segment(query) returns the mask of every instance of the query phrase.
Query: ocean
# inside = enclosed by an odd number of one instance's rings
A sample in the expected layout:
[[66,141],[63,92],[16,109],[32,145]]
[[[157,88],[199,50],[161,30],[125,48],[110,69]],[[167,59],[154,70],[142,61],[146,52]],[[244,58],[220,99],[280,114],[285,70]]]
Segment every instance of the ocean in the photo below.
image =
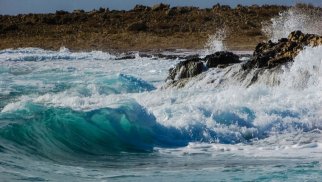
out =
[[[125,59],[123,55],[107,53],[99,51],[85,52],[70,52],[66,47],[58,51],[51,51],[35,48],[5,49],[0,52],[0,181],[197,181],[320,181],[322,177],[321,157],[322,153],[322,46],[313,48],[308,47],[297,56],[293,64],[284,67],[282,72],[266,72],[257,83],[250,85],[247,77],[242,80],[239,74],[242,63],[222,69],[214,68],[190,80],[184,88],[164,88],[169,69],[184,59],[170,59],[151,55],[143,56],[133,52],[134,59]],[[184,55],[197,53],[181,51],[175,52],[164,52],[169,55]],[[248,61],[247,55],[241,52],[242,60]]]

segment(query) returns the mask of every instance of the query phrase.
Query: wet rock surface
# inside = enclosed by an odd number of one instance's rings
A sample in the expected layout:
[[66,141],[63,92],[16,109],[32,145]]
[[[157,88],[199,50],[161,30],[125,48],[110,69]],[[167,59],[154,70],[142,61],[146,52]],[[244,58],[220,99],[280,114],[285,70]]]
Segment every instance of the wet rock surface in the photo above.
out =
[[[287,38],[283,38],[276,42],[271,41],[259,43],[249,60],[243,63],[240,59],[239,56],[231,52],[222,51],[209,55],[202,59],[198,57],[181,62],[174,68],[169,70],[169,75],[167,79],[172,81],[165,87],[174,87],[178,88],[183,87],[186,85],[190,78],[194,77],[211,68],[225,68],[234,64],[241,63],[240,68],[234,70],[235,73],[230,75],[235,75],[240,82],[247,82],[246,86],[250,86],[259,81],[263,82],[268,75],[277,75],[283,72],[283,69],[280,69],[282,65],[293,62],[295,57],[307,46],[312,47],[322,45],[322,36],[311,34],[306,34],[300,31],[295,31],[290,33]],[[265,82],[275,85],[279,84],[278,76]],[[219,78],[214,78],[215,80]]]
[[203,72],[204,66],[203,62],[198,58],[192,58],[178,63],[175,67],[169,70],[169,75],[167,79],[168,80],[178,80],[186,78],[191,78]]
[[260,43],[257,45],[253,54],[253,58],[251,61],[244,65],[245,70],[246,69],[261,68],[265,68],[269,69],[283,64],[285,63],[292,62],[297,55],[302,50],[307,46],[315,46],[322,45],[322,36],[311,34],[305,34],[300,31],[295,31],[289,34],[288,38],[283,38],[276,42],[269,41]]
[[204,59],[205,63],[206,61],[206,66],[209,68],[218,67],[223,68],[231,64],[238,63],[240,63],[239,56],[231,52],[222,51],[209,55],[207,55]]
[[172,83],[174,83],[183,79],[190,78],[198,75],[209,68],[215,68],[213,67],[223,68],[236,63],[240,63],[239,58],[239,56],[231,52],[224,51],[220,51],[213,54],[209,55],[202,59],[198,57],[196,57],[188,58],[187,60],[179,62],[175,67],[169,70],[169,75],[166,79],[172,81]]

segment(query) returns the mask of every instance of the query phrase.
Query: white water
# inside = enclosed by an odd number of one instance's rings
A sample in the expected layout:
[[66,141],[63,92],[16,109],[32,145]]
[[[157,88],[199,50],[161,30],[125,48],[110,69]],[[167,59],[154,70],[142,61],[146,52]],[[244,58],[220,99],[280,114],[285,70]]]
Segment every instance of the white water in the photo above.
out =
[[[1,111],[3,115],[25,108],[28,102],[59,108],[70,108],[77,111],[89,111],[102,108],[118,108],[129,103],[137,103],[155,117],[155,122],[178,135],[188,136],[190,142],[187,146],[178,148],[154,147],[153,157],[146,155],[131,156],[126,154],[124,158],[117,156],[103,160],[98,159],[86,166],[81,162],[75,164],[63,165],[28,158],[16,159],[15,154],[0,153],[4,163],[19,166],[29,166],[28,171],[13,167],[1,166],[0,171],[9,179],[19,179],[14,176],[22,176],[27,179],[35,179],[40,176],[46,179],[77,179],[81,181],[85,179],[110,180],[127,179],[132,181],[134,176],[141,180],[151,181],[151,179],[177,179],[182,174],[186,174],[179,181],[219,179],[225,180],[230,179],[260,180],[262,175],[267,175],[269,179],[276,179],[273,174],[277,171],[282,174],[298,165],[299,170],[310,171],[310,175],[303,175],[310,179],[320,176],[319,172],[322,150],[322,94],[321,73],[322,47],[307,48],[298,55],[293,64],[276,73],[264,72],[257,83],[249,86],[252,73],[243,78],[240,65],[236,65],[223,69],[212,69],[194,78],[183,89],[161,89],[170,67],[174,66],[179,60],[169,60],[157,58],[142,58],[138,56],[133,60],[115,60],[117,56],[101,52],[70,53],[67,49],[56,52],[34,49],[4,50],[0,52],[0,98],[5,98],[18,89],[27,88],[24,94],[18,96],[6,103]],[[124,78],[136,87],[143,87],[140,83],[145,81],[154,85],[156,90],[135,92],[122,88],[129,82],[121,82]],[[291,173],[287,172],[289,179],[303,179],[301,172]],[[57,86],[66,84],[72,85],[53,92]],[[111,83],[117,92],[109,92]],[[156,133],[161,137],[171,133]],[[241,178],[232,178],[236,174]],[[138,116],[133,112],[133,117]]]
[[[203,140],[210,142],[217,142],[217,138],[225,138],[234,142],[243,141],[245,137],[258,138],[273,136],[277,133],[295,133],[314,130],[322,128],[322,108],[321,77],[322,47],[306,48],[296,59],[293,66],[281,73],[273,75],[268,73],[262,76],[264,81],[260,81],[250,87],[245,86],[248,84],[247,78],[243,81],[237,80],[241,77],[235,76],[241,67],[236,64],[233,68],[219,69],[213,69],[191,80],[185,88],[179,90],[175,89],[169,89],[165,90],[159,89],[150,92],[136,93],[104,94],[99,92],[97,83],[93,82],[93,75],[111,75],[128,74],[149,82],[160,88],[166,78],[168,68],[178,62],[174,61],[139,57],[134,60],[114,60],[115,56],[99,52],[93,53],[77,53],[69,54],[68,51],[50,52],[51,56],[43,58],[43,54],[48,55],[46,51],[35,49],[2,51],[1,58],[8,58],[0,63],[2,67],[8,67],[16,72],[9,72],[16,78],[11,85],[32,85],[44,89],[52,86],[30,76],[38,77],[49,70],[61,71],[62,75],[67,74],[66,78],[72,76],[72,82],[80,86],[55,93],[33,94],[21,96],[13,102],[9,103],[3,108],[2,112],[7,112],[24,107],[24,103],[30,101],[58,107],[67,107],[77,110],[90,110],[107,107],[117,107],[129,101],[135,101],[145,108],[156,117],[158,123],[167,127],[183,128],[192,132],[195,128],[199,128],[197,132],[202,135]],[[280,85],[273,86],[265,84],[271,80],[270,76],[280,80]],[[39,61],[21,61],[31,54]],[[79,93],[83,88],[90,89],[90,94],[85,96]],[[59,56],[70,56],[69,60],[59,61]],[[11,87],[7,87],[2,92],[9,92]]]
[[226,45],[225,47],[224,41],[226,38],[226,30],[227,29],[223,28],[216,31],[215,34],[209,36],[208,40],[205,45],[205,49],[204,49],[202,54],[207,55],[212,54],[219,51],[223,51],[227,50]]
[[271,40],[275,42],[282,38],[286,38],[292,32],[296,30],[299,30],[305,33],[308,33],[322,35],[322,31],[321,28],[322,24],[322,20],[321,17],[322,13],[321,11],[304,9],[293,7],[288,10],[289,11],[281,12],[278,17],[276,17],[272,18],[270,22],[265,22],[262,29],[263,33],[267,36],[269,40]]

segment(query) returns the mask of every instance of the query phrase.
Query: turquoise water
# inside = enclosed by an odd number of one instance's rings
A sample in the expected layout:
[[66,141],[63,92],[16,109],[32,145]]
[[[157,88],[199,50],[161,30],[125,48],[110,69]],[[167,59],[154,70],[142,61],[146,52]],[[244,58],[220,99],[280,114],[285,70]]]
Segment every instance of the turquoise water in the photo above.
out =
[[[322,56],[320,47],[305,50],[297,58],[292,66],[279,76],[281,84],[277,86],[265,85],[265,80],[251,87],[246,87],[232,75],[239,69],[238,65],[224,70],[214,69],[190,82],[182,89],[162,89],[169,68],[180,61],[154,57],[144,58],[137,56],[132,60],[119,60],[117,55],[99,52],[72,53],[65,49],[56,52],[33,48],[0,51],[0,181],[184,181],[320,181],[322,177],[321,159],[322,149],[322,125],[321,64]],[[208,85],[212,79],[221,80]],[[303,60],[311,62],[303,64]]]

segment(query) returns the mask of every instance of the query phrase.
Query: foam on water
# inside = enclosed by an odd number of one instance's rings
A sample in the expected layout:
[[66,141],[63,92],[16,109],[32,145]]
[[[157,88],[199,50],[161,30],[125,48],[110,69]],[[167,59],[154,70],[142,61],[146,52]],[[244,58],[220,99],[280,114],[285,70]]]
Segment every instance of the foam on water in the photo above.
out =
[[99,60],[110,59],[115,58],[115,56],[108,53],[105,53],[101,51],[83,52],[70,52],[67,48],[63,47],[57,52],[55,51],[47,51],[42,49],[34,48],[13,49],[9,49],[1,50],[0,53],[0,60],[13,61],[43,61],[48,60],[46,61],[55,60],[82,60],[86,59]]
[[[158,123],[167,127],[173,127],[187,133],[193,141],[231,143],[248,142],[255,139],[262,139],[278,133],[297,132],[309,131],[322,128],[321,122],[321,94],[315,90],[320,87],[320,81],[321,47],[305,49],[296,59],[291,69],[285,68],[284,73],[273,75],[267,74],[263,76],[270,80],[272,76],[276,79],[280,78],[280,86],[265,85],[264,82],[259,82],[250,87],[245,86],[246,84],[235,84],[239,82],[230,73],[240,71],[240,65],[222,70],[216,69],[208,72],[204,75],[191,80],[186,87],[180,90],[153,90],[154,88],[143,80],[151,80],[151,74],[139,74],[148,72],[154,68],[152,62],[157,60],[144,60],[144,64],[140,57],[133,61],[128,61],[131,67],[132,74],[141,76],[141,80],[128,75],[123,75],[122,70],[117,79],[102,75],[102,66],[96,66],[90,70],[89,74],[80,74],[74,75],[67,71],[70,75],[65,78],[70,84],[76,81],[72,86],[65,86],[63,90],[56,92],[47,92],[43,94],[32,94],[18,98],[15,102],[10,102],[3,108],[1,112],[11,112],[29,102],[44,104],[50,106],[71,108],[75,110],[83,110],[88,111],[106,107],[115,108],[131,100],[137,102],[155,116]],[[109,70],[106,74],[119,72],[118,61],[108,61]],[[168,62],[157,61],[160,68],[164,69],[162,73],[166,73]],[[90,62],[79,63],[80,67],[74,70],[79,70],[86,67]],[[48,69],[53,62],[48,61],[40,64]],[[36,81],[36,76],[27,79],[29,84]],[[306,89],[293,89],[299,83],[305,83],[301,87]],[[210,81],[217,78],[218,83]],[[67,66],[60,63],[57,67]],[[219,86],[221,82],[225,82],[224,86]],[[53,72],[49,77],[56,77]],[[302,78],[310,81],[303,82]],[[161,77],[158,82],[163,82]],[[41,70],[41,74],[47,71]],[[97,65],[102,63],[98,60]],[[85,78],[81,82],[80,78]]]
[[[257,169],[265,171],[267,166],[275,165],[274,160],[283,160],[277,163],[285,166],[288,161],[290,166],[295,165],[293,160],[319,161],[321,153],[322,106],[321,79],[322,47],[308,47],[296,57],[294,63],[286,66],[280,72],[263,72],[257,82],[250,86],[253,73],[244,74],[239,64],[223,69],[212,69],[190,80],[183,89],[161,89],[170,67],[181,60],[166,60],[157,58],[143,58],[138,55],[132,60],[116,60],[115,56],[99,52],[81,53],[68,53],[64,50],[58,52],[35,49],[6,50],[1,52],[0,63],[1,76],[0,85],[1,92],[0,133],[0,156],[7,166],[25,166],[26,161],[41,173],[11,167],[0,168],[6,174],[20,176],[30,180],[35,179],[51,170],[56,172],[44,179],[55,179],[60,176],[81,179],[92,179],[91,174],[97,179],[109,179],[114,176],[126,177],[132,169],[141,166],[144,171],[164,170],[164,163],[176,170],[186,165],[194,169],[196,165],[208,170],[216,164],[215,171],[226,165],[225,161],[232,165],[249,166],[255,165]],[[112,168],[125,170],[106,174],[99,169],[107,164]],[[92,165],[96,168],[85,167],[80,169],[74,167],[82,164],[76,161],[81,159],[85,160],[86,165]],[[131,157],[131,153],[149,152],[156,156],[147,155]],[[318,164],[314,163],[307,170],[319,168]],[[66,60],[59,57],[62,53],[70,57]],[[56,167],[52,160],[64,164]],[[141,173],[132,171],[133,175],[144,175]],[[34,55],[32,61],[27,55]],[[242,179],[259,180],[246,177]],[[38,165],[32,161],[40,161]],[[264,163],[265,167],[257,166]],[[17,155],[22,159],[15,159]]]

